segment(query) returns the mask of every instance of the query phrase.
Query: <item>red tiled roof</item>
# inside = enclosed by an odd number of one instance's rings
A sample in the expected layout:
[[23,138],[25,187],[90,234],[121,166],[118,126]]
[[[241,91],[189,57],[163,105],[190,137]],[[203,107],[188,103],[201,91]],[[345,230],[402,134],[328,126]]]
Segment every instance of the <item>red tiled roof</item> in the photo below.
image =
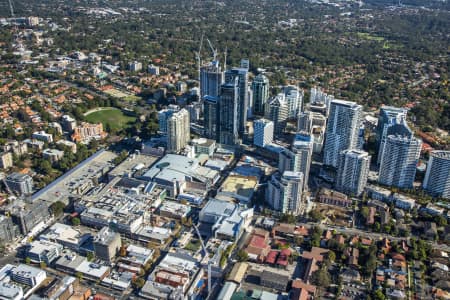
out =
[[267,246],[266,242],[264,238],[260,236],[253,235],[250,241],[249,246],[250,246],[258,248],[263,248],[267,247]]
[[394,254],[392,255],[392,259],[402,261],[406,261],[405,257],[401,254],[399,253]]
[[278,257],[278,252],[276,251],[271,251],[267,256],[265,262],[270,264],[274,264],[276,261],[277,255]]

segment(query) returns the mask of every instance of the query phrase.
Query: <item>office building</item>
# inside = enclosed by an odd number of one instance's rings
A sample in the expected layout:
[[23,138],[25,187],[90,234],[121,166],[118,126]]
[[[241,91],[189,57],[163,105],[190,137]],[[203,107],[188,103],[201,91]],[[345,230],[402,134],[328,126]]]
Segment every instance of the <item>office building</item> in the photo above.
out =
[[14,224],[11,218],[1,215],[0,216],[0,242],[5,243],[9,242],[13,240],[17,237],[20,232],[18,226]]
[[47,276],[45,271],[38,268],[34,267],[24,264],[20,264],[11,271],[11,279],[14,281],[27,286],[32,287],[38,286],[40,284],[45,280]]
[[89,233],[84,233],[72,226],[60,223],[55,223],[44,233],[40,235],[40,241],[46,241],[56,243],[61,245],[65,248],[67,248],[77,252],[80,252],[83,246],[87,242],[92,239],[92,235]]
[[42,201],[37,201],[29,206],[13,206],[8,212],[10,215],[13,223],[19,227],[21,234],[26,235],[31,232],[37,229],[42,228],[45,223],[52,220],[49,210],[46,203]]
[[160,72],[159,67],[152,64],[150,64],[149,66],[148,64],[147,70],[149,74],[157,76],[161,73]]
[[244,68],[234,68],[225,72],[225,82],[228,83],[237,84],[238,89],[237,106],[238,133],[241,138],[246,131],[247,113],[249,105],[248,92],[248,69]]
[[357,104],[354,102],[339,100],[332,100],[331,102],[330,113],[326,130],[324,149],[324,157],[323,161],[324,165],[331,166],[337,169],[338,165],[338,161],[340,152],[347,149],[352,149],[356,148],[358,141],[358,135],[362,118],[362,106]]
[[53,142],[53,138],[52,134],[47,133],[44,131],[37,131],[32,134],[32,138],[38,140],[49,143],[51,143]]
[[313,123],[312,114],[310,111],[307,111],[299,113],[298,117],[297,128],[298,131],[311,132],[312,130]]
[[278,134],[282,133],[285,128],[289,113],[288,112],[288,105],[286,101],[285,95],[282,93],[274,97],[270,98],[266,104],[265,111],[265,118],[271,120],[274,124],[274,134]]
[[[248,85],[247,94],[248,103],[247,116],[247,120],[250,119],[252,119],[254,115],[253,98],[253,92],[250,85],[249,87]],[[248,127],[246,127],[246,130],[248,130]],[[245,124],[248,125],[248,123]]]
[[269,98],[269,91],[270,87],[269,84],[269,80],[265,75],[261,74],[258,74],[254,79],[252,83],[253,101],[253,111],[255,115],[264,115],[265,110],[264,107],[266,103]]
[[179,111],[179,107],[177,106],[171,106],[171,107],[158,111],[158,119],[159,131],[163,134],[167,134],[167,122],[170,117],[176,112]]
[[185,109],[183,109],[178,112],[174,113],[168,120],[167,131],[167,151],[172,152],[179,152],[189,143],[190,139],[190,127],[189,112]]
[[64,155],[64,151],[56,149],[52,149],[49,148],[45,149],[44,149],[42,153],[44,159],[45,159],[51,162],[52,163],[59,161]]
[[283,93],[285,94],[285,98],[288,106],[288,118],[291,119],[297,119],[300,112],[301,112],[303,103],[303,92],[298,89],[297,87],[293,86],[285,86],[287,87],[283,87]]
[[378,129],[377,136],[380,139],[377,142],[379,147],[378,150],[378,155],[377,164],[381,164],[381,158],[383,157],[383,153],[385,148],[385,144],[388,136],[391,135],[398,135],[406,137],[413,137],[414,133],[409,127],[403,114],[399,114],[398,117],[394,117],[387,119],[381,118],[378,122],[382,122],[386,121],[386,123],[381,126],[381,129]]
[[303,190],[307,189],[313,150],[313,136],[305,132],[301,132],[296,135],[293,143],[291,149],[283,149],[279,154],[279,162],[278,167],[281,173],[287,171],[302,172],[304,177],[303,186]]
[[313,112],[319,113],[325,116],[328,116],[330,109],[331,103],[334,99],[333,95],[329,95],[324,92],[319,88],[311,88],[310,93],[310,100],[309,109]]
[[259,119],[254,122],[254,145],[261,147],[265,147],[267,144],[271,144],[273,140],[274,125],[273,122],[265,119]]
[[349,149],[341,152],[339,159],[338,169],[337,174],[336,189],[342,192],[350,195],[359,196],[363,192],[367,182],[367,179],[370,167],[370,160],[371,158],[367,152],[361,150],[353,149]]
[[207,156],[212,158],[213,155],[216,148],[216,141],[211,139],[200,138],[198,139],[193,139],[191,142],[195,149],[195,153],[198,154],[206,154]]
[[268,190],[266,194],[266,200],[271,207],[275,210],[285,213],[297,215],[301,213],[304,208],[302,202],[303,175],[301,172],[285,171],[283,174],[277,173],[273,175],[268,185]]
[[380,163],[378,183],[389,186],[394,186],[400,188],[412,188],[415,177],[416,169],[421,150],[422,142],[421,140],[409,135],[404,135],[397,134],[393,135],[388,135],[383,143],[383,152]]
[[142,70],[142,63],[137,61],[133,61],[128,64],[128,69],[133,72],[137,72]]
[[111,230],[110,228],[104,226],[98,233],[93,242],[94,246],[94,250],[96,257],[97,257],[107,262],[111,262],[119,251],[122,244],[120,234]]
[[30,258],[30,261],[34,263],[38,263],[44,262],[48,265],[59,257],[63,250],[63,246],[59,244],[43,240],[45,241],[33,241],[26,246],[26,257]]
[[407,109],[403,108],[399,108],[390,106],[382,106],[380,109],[377,126],[376,131],[377,135],[377,139],[378,145],[380,145],[382,138],[386,136],[387,128],[394,124],[398,124],[405,120],[407,115]]
[[440,198],[450,199],[450,151],[432,151],[428,163],[423,188],[432,195],[436,197],[442,197]]
[[238,78],[235,78],[234,82],[230,82],[226,83],[221,86],[221,90],[219,104],[220,117],[219,118],[219,143],[229,145],[235,145],[239,143],[238,129],[239,121],[238,109],[239,93]]
[[0,152],[0,168],[5,169],[7,169],[13,166],[13,157],[11,152]]
[[225,240],[238,241],[251,220],[253,216],[253,209],[245,209],[238,204],[229,201],[216,199],[210,199],[205,205],[199,213],[199,220],[206,226],[210,226],[214,237]]
[[218,129],[219,121],[219,97],[216,97],[207,95],[203,98],[204,110],[204,124],[205,136],[209,139],[219,140],[219,127]]
[[220,92],[220,88],[223,83],[223,73],[221,69],[219,61],[213,61],[207,65],[200,67],[200,99],[203,100],[205,96],[219,97]]
[[190,122],[195,123],[200,119],[201,112],[202,110],[201,103],[199,102],[192,102],[192,103],[186,106],[185,108],[188,110],[190,118]]
[[68,115],[63,115],[61,119],[61,122],[63,130],[70,132],[74,131],[74,130],[77,125],[77,123],[75,119]]
[[25,299],[23,291],[23,288],[19,285],[12,282],[2,281],[0,283],[0,297],[1,299],[12,300],[20,300]]
[[240,64],[240,68],[246,69],[248,71],[250,67],[250,64],[249,59],[241,59]]
[[14,173],[12,173],[6,177],[5,182],[6,185],[9,190],[21,196],[24,196],[31,195],[33,191],[33,181],[32,177],[26,174]]

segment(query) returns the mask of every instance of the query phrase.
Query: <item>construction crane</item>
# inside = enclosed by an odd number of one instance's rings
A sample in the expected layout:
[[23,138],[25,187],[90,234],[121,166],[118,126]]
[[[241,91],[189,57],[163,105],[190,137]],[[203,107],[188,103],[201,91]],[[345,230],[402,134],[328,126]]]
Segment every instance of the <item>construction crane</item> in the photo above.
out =
[[203,240],[197,226],[194,223],[193,226],[197,234],[201,244],[204,254],[203,258],[208,258],[208,296],[210,292],[211,294],[211,263],[209,259],[209,254],[207,250]]
[[199,46],[198,52],[195,52],[196,57],[197,61],[198,75],[198,80],[200,83],[200,76],[201,60],[201,52],[203,41],[204,33],[202,33],[202,34]]
[[14,19],[15,14],[14,16],[14,11],[12,3],[12,0],[7,1],[9,2],[9,6],[12,19],[13,17]]
[[207,41],[209,45],[209,48],[210,46],[212,53],[213,51],[213,61],[215,61],[217,56],[217,51],[212,45],[212,44],[208,38]]

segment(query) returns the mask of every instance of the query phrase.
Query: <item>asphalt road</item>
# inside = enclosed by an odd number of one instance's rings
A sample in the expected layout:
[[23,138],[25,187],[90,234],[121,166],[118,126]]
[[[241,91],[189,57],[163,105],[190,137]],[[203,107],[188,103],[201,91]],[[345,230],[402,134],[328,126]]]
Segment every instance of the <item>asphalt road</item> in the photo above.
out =
[[[338,231],[336,232],[344,233],[348,235],[358,235],[362,236],[369,237],[374,240],[380,240],[383,238],[387,238],[394,241],[400,241],[410,238],[408,237],[397,237],[390,235],[382,233],[376,233],[360,229],[354,228],[350,228],[323,224],[317,223],[310,222],[306,223],[299,223],[299,225],[304,226],[309,228],[315,226],[319,226],[332,229]],[[450,246],[443,244],[439,244],[435,242],[429,241],[425,241],[432,245],[433,249],[437,249],[443,251],[450,252]]]

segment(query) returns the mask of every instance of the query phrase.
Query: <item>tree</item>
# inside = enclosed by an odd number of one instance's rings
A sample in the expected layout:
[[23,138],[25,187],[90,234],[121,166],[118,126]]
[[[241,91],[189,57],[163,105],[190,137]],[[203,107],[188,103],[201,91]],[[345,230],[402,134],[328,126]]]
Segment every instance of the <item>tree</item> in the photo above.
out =
[[40,267],[41,269],[45,269],[47,266],[47,264],[43,261],[41,262],[40,263]]
[[363,274],[366,276],[370,276],[375,270],[377,265],[377,260],[375,255],[373,254],[369,254],[368,258],[364,260],[362,267]]
[[39,165],[37,167],[40,173],[45,174],[43,175],[48,175],[52,173],[53,171],[53,169],[50,162],[47,160],[41,160],[39,163]]
[[335,252],[330,250],[328,253],[328,257],[331,262],[334,262],[336,260],[336,256]]
[[361,208],[361,212],[360,210],[362,216],[363,216],[366,220],[369,214],[369,208],[366,206],[365,206]]
[[386,297],[383,293],[382,289],[377,289],[374,293],[374,299],[377,300],[385,300],[386,298]]
[[242,249],[238,251],[237,254],[238,261],[243,262],[247,261],[248,259],[248,253]]
[[71,219],[72,225],[75,226],[79,226],[80,224],[81,223],[79,218],[77,217],[75,217]]
[[65,204],[63,202],[59,201],[58,201],[51,204],[50,208],[54,216],[57,217],[61,216],[65,207]]
[[143,287],[145,283],[145,280],[142,278],[139,277],[135,279],[132,282],[132,284],[135,289],[139,289]]
[[87,255],[86,256],[88,261],[92,261],[93,260],[95,256],[93,252],[87,252]]
[[296,217],[294,215],[290,214],[283,214],[280,219],[281,222],[289,223],[290,224],[294,224],[296,221]]
[[319,222],[323,220],[324,218],[324,217],[318,209],[315,209],[310,212],[310,216],[314,221],[315,222]]
[[82,281],[83,277],[83,274],[80,272],[76,272],[75,275],[77,279],[78,277],[79,281]]
[[32,263],[31,262],[31,258],[30,257],[26,257],[25,259],[25,263],[28,264]]
[[311,280],[315,285],[322,287],[328,287],[331,283],[331,278],[329,273],[325,267],[323,265],[319,270],[315,271],[312,275]]

